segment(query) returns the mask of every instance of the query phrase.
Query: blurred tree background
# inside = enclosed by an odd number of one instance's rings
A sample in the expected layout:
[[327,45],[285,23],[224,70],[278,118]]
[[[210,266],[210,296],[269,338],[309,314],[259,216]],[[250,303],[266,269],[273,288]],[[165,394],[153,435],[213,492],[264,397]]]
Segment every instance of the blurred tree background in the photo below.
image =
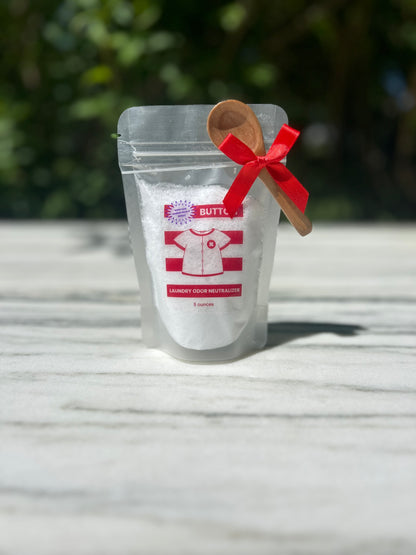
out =
[[308,212],[312,219],[412,219],[416,205],[415,152],[416,142],[416,0],[251,0],[196,2],[192,0],[2,0],[0,7],[2,26],[1,42],[0,153],[0,216],[8,218],[124,218],[125,211],[114,134],[120,112],[133,105],[162,104],[214,103],[230,97],[253,103],[281,104],[289,115],[290,124],[303,132],[290,156],[288,166],[311,193]]

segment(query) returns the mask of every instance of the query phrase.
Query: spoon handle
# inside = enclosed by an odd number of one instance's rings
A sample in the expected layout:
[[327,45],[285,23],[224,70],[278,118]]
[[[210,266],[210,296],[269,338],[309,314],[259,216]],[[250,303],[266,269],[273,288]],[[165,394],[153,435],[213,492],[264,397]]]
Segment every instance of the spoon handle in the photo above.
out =
[[265,167],[260,172],[259,176],[280,206],[289,221],[295,228],[302,237],[308,234],[312,231],[312,223],[308,218],[295,204],[279,186],[269,173]]

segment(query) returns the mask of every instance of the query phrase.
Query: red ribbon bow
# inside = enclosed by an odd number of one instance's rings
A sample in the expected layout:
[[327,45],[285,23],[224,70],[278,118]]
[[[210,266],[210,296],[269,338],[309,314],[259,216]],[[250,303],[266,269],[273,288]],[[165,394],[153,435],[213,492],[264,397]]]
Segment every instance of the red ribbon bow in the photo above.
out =
[[257,156],[246,144],[230,133],[219,146],[220,150],[235,162],[243,166],[232,184],[223,201],[230,217],[234,216],[261,170],[265,167],[280,187],[303,213],[305,210],[309,193],[285,166],[281,162],[286,156],[299,136],[300,132],[284,124],[280,130],[268,152],[263,156]]

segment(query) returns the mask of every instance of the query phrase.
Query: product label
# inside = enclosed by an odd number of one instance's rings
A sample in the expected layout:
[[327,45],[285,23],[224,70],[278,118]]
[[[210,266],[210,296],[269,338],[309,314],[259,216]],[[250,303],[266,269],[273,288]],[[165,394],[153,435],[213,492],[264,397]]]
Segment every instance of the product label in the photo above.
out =
[[[244,241],[243,230],[225,228],[231,220],[225,207],[221,204],[195,205],[188,201],[182,200],[164,206],[164,217],[168,223],[168,229],[164,231],[164,242],[166,247],[165,268],[169,274],[179,273],[182,277],[182,283],[168,283],[167,288],[167,296],[172,297],[206,298],[242,297],[242,283],[224,283],[222,277],[230,272],[239,273],[243,271],[243,260],[242,253],[238,245],[243,245]],[[212,219],[215,227],[204,226],[195,222],[202,219]],[[204,278],[219,277],[218,282],[214,284]],[[243,219],[243,205],[235,217]],[[199,281],[186,282],[189,277]],[[171,229],[179,226],[180,230]]]

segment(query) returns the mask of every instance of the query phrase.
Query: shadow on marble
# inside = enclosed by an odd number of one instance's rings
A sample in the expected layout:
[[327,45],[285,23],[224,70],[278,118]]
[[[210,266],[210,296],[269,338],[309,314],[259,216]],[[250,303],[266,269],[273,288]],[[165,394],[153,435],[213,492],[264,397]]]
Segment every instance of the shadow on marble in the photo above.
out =
[[364,327],[357,325],[332,323],[330,322],[271,322],[268,326],[268,339],[265,348],[271,348],[302,338],[324,333],[330,333],[345,337],[357,336],[360,332],[365,331]]

